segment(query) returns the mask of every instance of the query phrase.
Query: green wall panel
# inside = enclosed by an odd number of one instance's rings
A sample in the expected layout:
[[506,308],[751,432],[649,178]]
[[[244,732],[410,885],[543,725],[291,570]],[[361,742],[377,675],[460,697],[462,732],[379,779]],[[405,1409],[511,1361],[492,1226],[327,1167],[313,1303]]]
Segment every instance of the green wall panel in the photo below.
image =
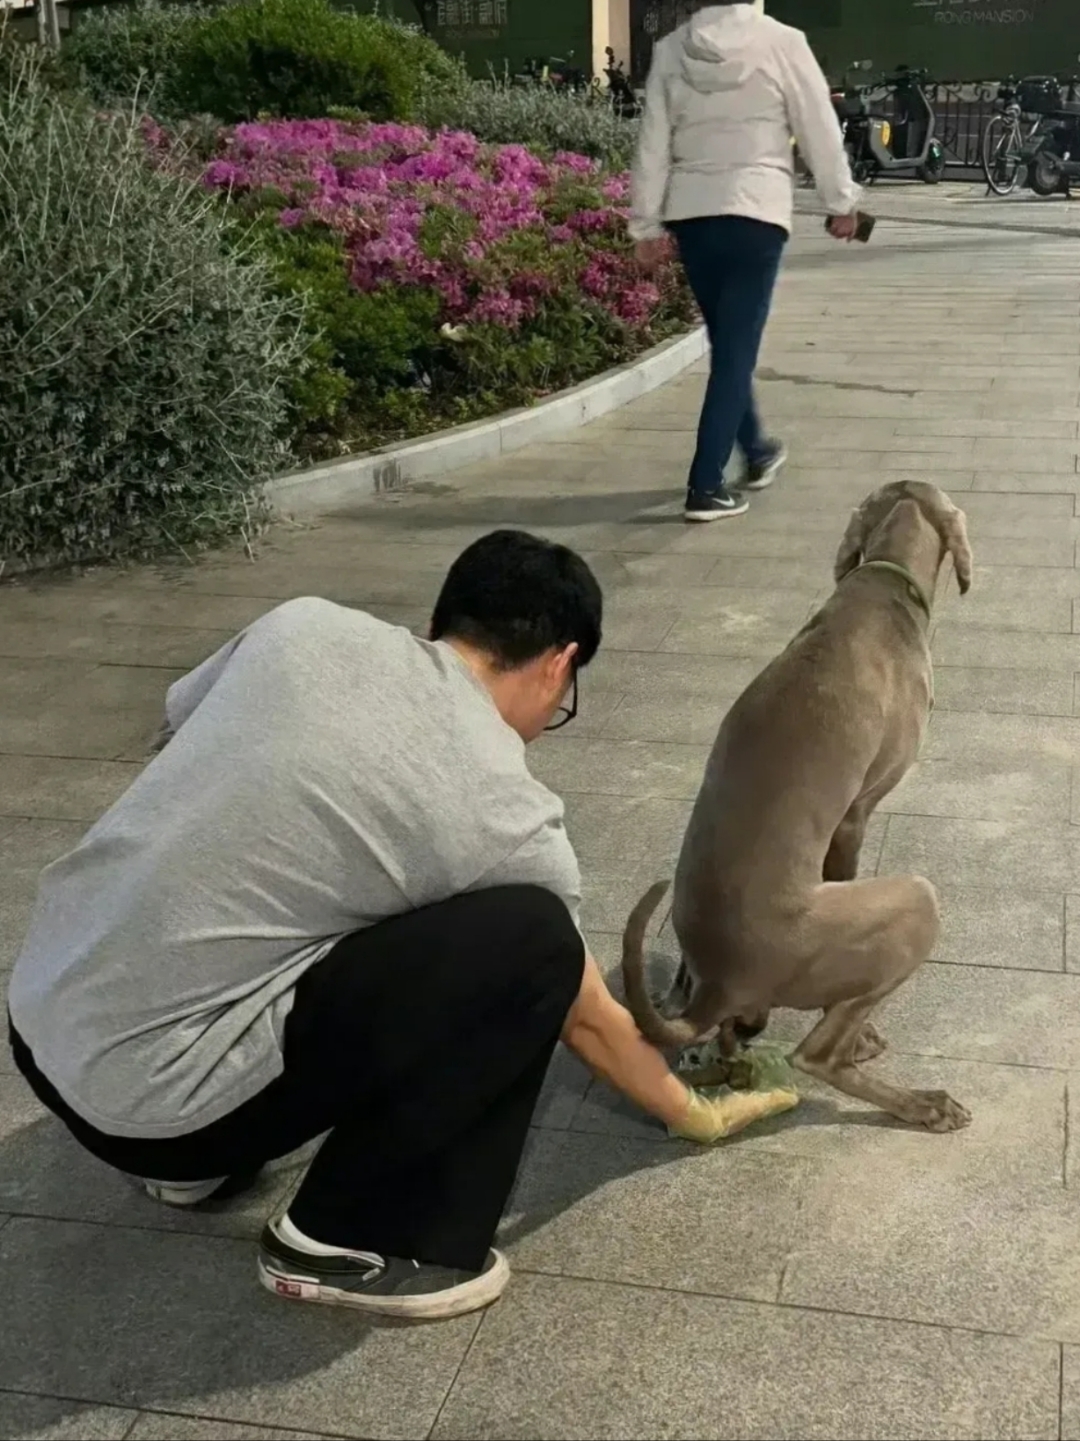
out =
[[[473,74],[486,75],[491,68],[500,73],[507,64],[513,72],[529,57],[567,57],[572,51],[574,63],[587,71],[591,65],[591,0],[442,0],[429,6],[434,13],[433,36],[452,53],[463,55]],[[418,17],[412,0],[340,0],[341,4],[364,12],[373,10],[415,23]]]
[[879,70],[902,64],[925,67],[939,79],[999,78],[1008,74],[1080,72],[1080,0],[885,0],[766,0],[766,9],[777,18],[806,30],[825,69],[835,78],[852,60],[871,59]]

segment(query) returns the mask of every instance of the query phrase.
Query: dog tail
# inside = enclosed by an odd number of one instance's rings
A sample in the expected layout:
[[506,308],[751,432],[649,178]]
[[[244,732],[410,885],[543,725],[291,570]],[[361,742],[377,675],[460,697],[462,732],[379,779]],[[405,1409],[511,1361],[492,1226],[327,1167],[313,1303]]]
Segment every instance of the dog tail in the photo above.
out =
[[667,1019],[661,1015],[649,993],[645,978],[644,937],[649,921],[668,889],[669,882],[664,881],[653,885],[633,909],[626,926],[623,939],[622,968],[628,1007],[642,1035],[654,1045],[664,1048],[683,1048],[699,1038],[697,1028],[683,1017]]

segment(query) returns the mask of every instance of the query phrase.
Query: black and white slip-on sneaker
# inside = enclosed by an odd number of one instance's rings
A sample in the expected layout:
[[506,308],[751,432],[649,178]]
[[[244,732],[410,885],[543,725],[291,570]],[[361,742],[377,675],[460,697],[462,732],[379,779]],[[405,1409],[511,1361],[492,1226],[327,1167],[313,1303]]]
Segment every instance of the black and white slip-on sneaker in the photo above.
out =
[[145,1178],[137,1178],[149,1198],[166,1205],[183,1208],[198,1205],[210,1200],[224,1201],[240,1195],[253,1187],[261,1175],[261,1167],[229,1176],[199,1181],[182,1182],[162,1181]]
[[743,514],[749,509],[749,501],[743,496],[732,494],[724,487],[707,494],[688,494],[684,514],[685,520],[695,522],[709,522]]
[[759,491],[768,488],[773,482],[788,459],[787,448],[781,443],[775,443],[762,458],[748,464],[746,472],[739,484],[740,490]]
[[444,1319],[481,1309],[496,1301],[509,1281],[510,1269],[505,1257],[493,1248],[479,1274],[394,1258],[385,1258],[373,1252],[343,1250],[325,1256],[298,1249],[283,1239],[272,1221],[262,1234],[258,1264],[259,1279],[264,1287],[282,1298],[349,1307],[370,1313],[416,1321]]

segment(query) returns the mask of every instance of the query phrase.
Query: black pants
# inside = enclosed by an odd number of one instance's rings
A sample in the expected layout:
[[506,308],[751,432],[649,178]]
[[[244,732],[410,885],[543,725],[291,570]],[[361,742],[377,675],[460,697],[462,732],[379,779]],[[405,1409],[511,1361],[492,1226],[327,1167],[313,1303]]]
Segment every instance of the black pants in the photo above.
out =
[[177,1138],[145,1140],[107,1136],[75,1115],[36,1068],[29,1049],[13,1031],[14,1060],[43,1104],[63,1120],[78,1142],[102,1161],[126,1173],[168,1181],[199,1180],[253,1169],[329,1131],[288,1212],[299,1229],[318,1241],[472,1270],[480,1269],[510,1194],[545,1071],[582,977],[585,947],[563,904],[548,891],[531,887],[508,887],[473,893],[387,921],[346,937],[299,981],[284,1036],[284,1073],[252,1099],[204,1129]]

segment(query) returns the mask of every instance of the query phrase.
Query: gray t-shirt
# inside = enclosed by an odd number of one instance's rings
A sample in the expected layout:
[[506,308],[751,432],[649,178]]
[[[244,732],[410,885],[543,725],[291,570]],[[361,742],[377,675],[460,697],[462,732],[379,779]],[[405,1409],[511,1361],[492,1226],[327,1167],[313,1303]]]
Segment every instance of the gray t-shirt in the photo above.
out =
[[561,897],[577,920],[580,882],[577,861],[563,826],[563,803],[528,773],[522,740],[502,719],[486,690],[451,648],[323,600],[308,598],[283,603],[169,690],[165,711],[175,736],[75,849],[43,872],[31,928],[12,975],[9,1000],[13,1020],[41,1070],[75,1112],[101,1130],[118,1136],[167,1137],[199,1130],[252,1097],[282,1071],[282,1035],[297,979],[346,933],[470,890],[515,883],[538,884]]

